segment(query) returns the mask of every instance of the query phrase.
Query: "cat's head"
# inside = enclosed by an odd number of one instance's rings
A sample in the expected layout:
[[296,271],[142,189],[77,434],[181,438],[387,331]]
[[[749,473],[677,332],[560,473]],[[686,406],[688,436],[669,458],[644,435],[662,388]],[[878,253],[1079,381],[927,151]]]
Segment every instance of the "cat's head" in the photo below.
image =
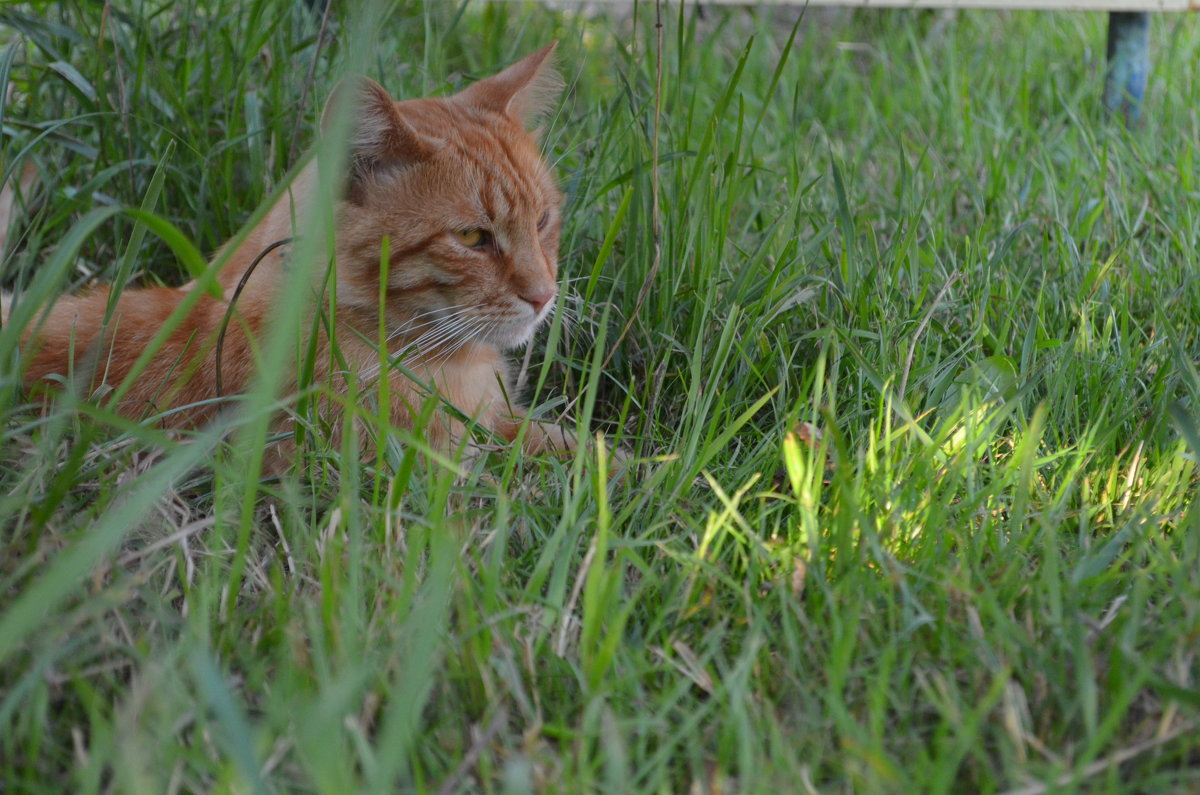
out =
[[[510,349],[525,342],[550,312],[557,292],[557,263],[562,197],[529,126],[555,102],[562,83],[548,63],[553,44],[451,97],[394,101],[381,86],[362,77],[342,85],[331,100],[323,123],[328,127],[336,113],[350,113],[350,155],[345,197],[337,209],[337,283],[339,307],[373,316],[383,289],[385,323],[399,344],[419,339],[415,349],[439,353],[474,340]],[[389,248],[385,267],[381,265],[385,237]]]

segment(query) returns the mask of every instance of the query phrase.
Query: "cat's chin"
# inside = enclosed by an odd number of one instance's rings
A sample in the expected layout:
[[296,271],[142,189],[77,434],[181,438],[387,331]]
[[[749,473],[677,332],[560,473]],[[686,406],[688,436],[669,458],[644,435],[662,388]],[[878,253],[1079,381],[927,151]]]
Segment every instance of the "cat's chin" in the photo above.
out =
[[539,317],[530,322],[519,324],[514,324],[510,327],[497,329],[489,334],[489,341],[502,351],[510,351],[520,348],[528,343],[544,319]]
[[503,333],[492,333],[490,341],[498,348],[503,351],[513,351],[527,344],[533,336],[533,329],[529,329],[524,332],[515,332],[507,334]]

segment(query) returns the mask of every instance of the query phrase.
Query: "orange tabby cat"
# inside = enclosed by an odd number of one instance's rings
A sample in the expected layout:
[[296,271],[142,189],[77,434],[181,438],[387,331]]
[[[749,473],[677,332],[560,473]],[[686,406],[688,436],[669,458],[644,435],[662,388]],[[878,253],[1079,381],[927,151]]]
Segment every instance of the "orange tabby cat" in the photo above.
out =
[[[335,207],[336,358],[323,331],[319,339],[315,376],[345,390],[351,378],[366,386],[379,379],[380,353],[368,340],[378,340],[381,310],[390,352],[406,369],[475,421],[510,441],[516,438],[524,413],[510,402],[510,375],[502,352],[525,343],[550,312],[555,299],[561,196],[528,126],[557,94],[562,82],[548,64],[553,44],[452,97],[394,101],[381,86],[363,78],[353,89],[349,168],[343,197]],[[285,249],[272,250],[250,274],[233,307],[217,365],[217,337],[237,287],[257,257],[273,243],[296,235],[295,220],[309,218],[318,180],[315,160],[230,257],[219,275],[223,299],[205,295],[173,331],[116,406],[118,411],[135,419],[164,412],[159,422],[170,427],[193,427],[213,416],[222,402],[213,400],[248,388],[255,374],[255,349],[272,317],[273,303],[289,273]],[[24,383],[54,388],[62,374],[86,379],[92,393],[123,382],[145,347],[186,294],[198,289],[194,282],[182,287],[127,290],[120,296],[107,327],[103,322],[109,295],[104,287],[60,300],[23,342]],[[399,369],[387,368],[393,424],[407,427],[429,392]],[[524,440],[530,452],[574,447],[573,436],[554,425],[531,423]],[[444,448],[460,441],[463,426],[444,417],[427,428],[429,442]],[[383,238],[390,239],[386,276],[380,272]],[[343,104],[330,102],[324,127]],[[292,377],[284,392],[294,392],[299,385]]]

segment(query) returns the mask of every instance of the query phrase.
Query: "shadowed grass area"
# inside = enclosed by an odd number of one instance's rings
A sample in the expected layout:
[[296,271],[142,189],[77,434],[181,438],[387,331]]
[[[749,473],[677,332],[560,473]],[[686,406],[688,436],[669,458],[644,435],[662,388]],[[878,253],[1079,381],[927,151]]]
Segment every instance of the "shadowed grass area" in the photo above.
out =
[[[1156,15],[1145,126],[1129,132],[1101,117],[1103,14],[666,10],[658,85],[653,5],[609,16],[514,4],[396,4],[371,26],[299,3],[208,1],[0,6],[1,171],[36,162],[41,178],[0,262],[0,284],[27,305],[94,282],[182,284],[189,246],[208,256],[255,214],[312,144],[322,102],[344,70],[365,71],[401,98],[452,91],[556,39],[568,92],[542,139],[568,195],[562,255],[563,300],[525,362],[531,405],[628,450],[635,462],[620,481],[594,449],[563,461],[500,448],[458,464],[429,453],[417,432],[385,427],[369,396],[354,396],[341,443],[320,414],[321,383],[294,395],[252,394],[218,426],[180,438],[112,415],[102,397],[69,396],[43,415],[18,390],[17,327],[0,328],[0,788],[17,792],[1189,792],[1199,788],[1200,509],[1195,506],[1200,338],[1199,28],[1193,17]],[[282,409],[302,431],[297,471],[273,480],[258,477],[269,415]],[[304,359],[303,333],[262,359],[267,373]],[[299,288],[280,308],[303,331],[311,325]],[[375,457],[358,456],[356,433],[374,438]]]

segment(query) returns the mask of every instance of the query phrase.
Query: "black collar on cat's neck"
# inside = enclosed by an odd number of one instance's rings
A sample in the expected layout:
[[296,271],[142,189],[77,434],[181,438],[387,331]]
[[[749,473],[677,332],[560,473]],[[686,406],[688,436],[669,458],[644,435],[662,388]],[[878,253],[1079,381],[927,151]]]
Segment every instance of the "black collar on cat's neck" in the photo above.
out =
[[295,237],[288,237],[274,242],[266,247],[255,257],[241,277],[229,302],[220,326],[215,349],[215,389],[217,398],[224,397],[222,374],[222,367],[223,345],[226,331],[238,299],[250,277],[261,261],[269,254],[277,249],[294,241]]

